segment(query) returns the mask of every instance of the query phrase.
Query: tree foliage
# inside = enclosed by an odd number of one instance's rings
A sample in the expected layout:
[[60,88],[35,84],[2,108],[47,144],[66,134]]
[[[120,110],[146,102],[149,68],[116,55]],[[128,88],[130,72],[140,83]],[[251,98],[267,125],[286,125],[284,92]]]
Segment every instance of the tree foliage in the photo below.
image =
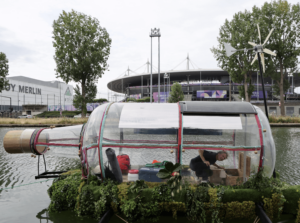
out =
[[184,95],[182,90],[182,86],[178,83],[176,82],[172,85],[170,95],[168,101],[170,103],[176,103],[183,100],[184,99]]
[[276,57],[270,56],[265,54],[267,58],[266,61],[266,76],[270,77],[274,80],[275,90],[279,91],[281,106],[281,114],[285,116],[284,99],[284,95],[290,85],[286,81],[288,73],[295,73],[298,71],[297,66],[299,64],[300,48],[296,48],[300,43],[300,4],[292,5],[286,1],[280,0],[278,1],[266,2],[262,7],[260,11],[262,14],[260,21],[260,25],[262,26],[262,37],[263,39],[269,34],[267,33],[273,26],[274,30],[270,38],[267,47],[271,50],[275,51],[277,55]]
[[255,14],[249,11],[245,10],[244,12],[239,12],[234,15],[232,20],[228,21],[226,18],[224,25],[220,28],[218,40],[219,44],[217,47],[213,47],[211,50],[218,62],[218,66],[227,71],[231,77],[233,82],[238,83],[244,83],[244,85],[239,87],[241,97],[245,98],[246,101],[250,101],[251,96],[254,89],[251,80],[251,74],[253,73],[254,67],[250,65],[254,57],[254,53],[251,51],[239,51],[234,54],[230,57],[226,57],[226,52],[224,47],[224,43],[229,43],[235,48],[239,49],[246,48],[251,48],[247,41],[256,42],[258,38],[256,25],[257,21]]
[[[285,105],[283,96],[289,85],[283,82],[288,72],[297,72],[298,57],[300,54],[300,49],[295,47],[300,44],[300,7],[299,3],[295,5],[288,4],[288,1],[279,0],[266,3],[260,8],[254,6],[251,11],[247,11],[236,13],[231,21],[226,20],[224,25],[221,26],[218,39],[219,45],[211,49],[221,68],[228,71],[231,76],[233,81],[239,83],[244,82],[244,86],[240,88],[240,92],[244,91],[245,98],[249,102],[251,94],[251,83],[250,74],[259,69],[257,60],[252,67],[250,63],[255,55],[253,51],[240,51],[228,58],[225,54],[224,43],[229,43],[236,49],[251,48],[248,41],[260,44],[256,24],[259,24],[260,28],[262,44],[273,27],[274,30],[265,46],[269,49],[277,53],[276,57],[265,54],[266,74],[264,75],[272,78],[280,91],[280,95],[281,105]],[[281,106],[281,115],[285,114],[284,106]],[[248,88],[246,83],[250,83]],[[248,92],[248,99],[246,93],[246,92]]]
[[[83,101],[83,97],[81,93],[82,91],[79,85],[76,85],[75,90],[74,88],[75,94],[73,98],[73,104],[76,109],[81,110],[86,114],[87,111],[86,106],[82,106],[84,105]],[[87,83],[86,86],[85,102],[88,103],[93,103],[97,93],[97,86],[93,83]]]
[[[68,83],[70,81],[79,82],[81,86],[81,107],[85,108],[87,103],[86,94],[88,94],[87,87],[97,82],[98,78],[100,78],[108,68],[107,62],[110,52],[111,40],[108,33],[105,28],[101,27],[99,21],[95,18],[86,15],[73,10],[68,13],[64,11],[60,15],[58,19],[53,22],[53,45],[55,48],[55,53],[54,58],[57,66],[56,69],[56,76],[61,78]],[[85,117],[84,108],[83,110],[82,116]]]
[[0,81],[0,91],[1,93],[4,88],[5,90],[5,88],[8,84],[8,80],[6,78],[9,74],[9,70],[8,59],[7,59],[5,54],[1,52],[0,53],[0,78],[1,76]]
[[105,98],[100,98],[98,99],[94,99],[93,102],[96,103],[101,103],[109,101]]

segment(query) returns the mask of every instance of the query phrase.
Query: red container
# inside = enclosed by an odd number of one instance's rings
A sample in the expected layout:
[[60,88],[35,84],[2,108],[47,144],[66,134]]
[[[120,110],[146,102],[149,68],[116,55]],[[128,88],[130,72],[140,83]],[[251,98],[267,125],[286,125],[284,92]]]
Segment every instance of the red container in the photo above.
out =
[[128,173],[133,174],[138,174],[139,172],[139,170],[135,169],[131,169],[131,171],[130,169]]

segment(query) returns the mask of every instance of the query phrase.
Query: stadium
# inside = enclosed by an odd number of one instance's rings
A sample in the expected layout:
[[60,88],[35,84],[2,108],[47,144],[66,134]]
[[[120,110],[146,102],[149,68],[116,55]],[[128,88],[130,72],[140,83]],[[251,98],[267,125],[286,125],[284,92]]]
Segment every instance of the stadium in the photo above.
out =
[[[209,69],[199,68],[189,69],[191,62],[188,56],[186,59],[186,69],[182,70],[175,70],[173,69],[165,71],[157,72],[158,69],[153,66],[152,81],[152,90],[154,102],[167,102],[172,85],[176,82],[181,84],[184,95],[184,100],[189,101],[206,100],[213,101],[242,101],[239,95],[239,87],[242,83],[234,83],[231,79],[228,72],[219,68],[215,69]],[[129,69],[116,79],[110,81],[107,86],[112,92],[124,94],[126,98],[130,97],[138,99],[150,96],[151,88],[150,83],[151,74],[149,61],[143,65],[146,71],[141,73]],[[279,101],[279,97],[275,95],[273,87],[274,81],[269,77],[265,77],[264,82],[265,90],[268,102],[271,105],[270,112],[277,114],[280,109],[278,107]],[[263,92],[259,72],[253,72],[251,78],[251,82],[254,86],[254,91],[251,97],[251,102],[260,106],[263,100]],[[298,95],[293,91],[300,86],[300,78],[289,74],[288,79],[290,87],[286,93],[286,101],[293,103],[293,107],[300,105]],[[294,112],[293,113],[290,108],[286,113],[299,115],[300,111]],[[160,88],[160,101],[158,98],[158,91]]]

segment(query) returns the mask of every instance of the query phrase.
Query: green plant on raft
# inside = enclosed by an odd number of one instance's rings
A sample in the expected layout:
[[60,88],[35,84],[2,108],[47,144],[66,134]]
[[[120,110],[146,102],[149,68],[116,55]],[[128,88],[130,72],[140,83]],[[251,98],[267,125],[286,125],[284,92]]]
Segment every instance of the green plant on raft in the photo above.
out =
[[172,173],[180,171],[183,167],[180,163],[176,163],[175,165],[171,162],[166,162],[165,167],[164,169],[160,169],[158,173],[157,172],[157,177],[159,177],[161,179],[168,179],[172,177]]
[[264,176],[264,173],[263,168],[260,168],[260,172],[259,170],[258,173],[250,177],[248,181],[243,184],[236,186],[234,186],[234,188],[239,189],[255,189],[259,191],[261,191],[267,188],[271,188],[279,191],[288,186],[287,184],[281,181],[277,178],[271,178]]
[[139,180],[134,183],[128,188],[128,193],[130,193],[135,197],[132,199],[122,200],[122,204],[121,204],[120,208],[122,212],[126,217],[126,218],[129,222],[133,222],[137,221],[142,222],[146,220],[153,221],[157,221],[161,212],[161,209],[159,208],[158,201],[154,200],[150,202],[145,202],[145,198],[141,193],[143,189],[148,188],[148,186],[146,185],[144,180]]
[[273,206],[272,199],[268,198],[261,197],[263,198],[264,208],[264,209],[266,213],[270,219],[271,220],[273,220]]
[[300,223],[300,200],[299,198],[298,204],[298,208],[297,217],[295,223]]
[[186,191],[186,211],[188,219],[194,222],[198,222],[205,223],[206,221],[205,201],[206,202],[210,201],[209,200],[208,188],[206,187],[197,187],[195,191],[188,189]]
[[[51,199],[51,203],[49,207],[49,211],[59,211],[70,210],[74,211],[81,216],[88,215],[98,219],[102,217],[106,211],[112,208],[115,213],[120,212],[125,216],[126,221],[133,222],[157,221],[162,212],[171,212],[176,220],[178,211],[185,213],[190,221],[219,223],[221,219],[248,219],[255,218],[255,202],[265,201],[265,207],[266,212],[275,218],[283,212],[283,207],[291,213],[296,214],[298,210],[298,203],[300,186],[286,187],[286,184],[281,182],[277,179],[267,178],[263,176],[262,172],[250,178],[250,183],[237,186],[227,186],[208,184],[191,185],[189,184],[184,185],[180,175],[176,175],[169,178],[167,182],[159,183],[149,182],[143,181],[129,182],[118,184],[109,179],[105,179],[100,182],[96,176],[90,175],[87,180],[81,180],[81,170],[72,170],[61,175],[59,179],[55,179],[48,191]],[[297,207],[294,204],[291,197],[296,198]],[[294,208],[293,212],[290,211]]]
[[217,222],[215,223],[220,223],[219,211],[223,204],[221,203],[222,199],[222,196],[224,193],[225,188],[223,187],[219,188],[221,189],[214,188],[210,188],[208,189],[208,193],[210,196],[209,208],[212,210],[211,216],[212,220],[212,223]]
[[280,193],[276,193],[272,194],[273,210],[273,212],[274,218],[278,218],[279,219],[283,211],[283,207],[285,202],[286,202],[286,200],[283,194],[282,193],[281,191]]
[[171,194],[171,190],[170,186],[165,184],[162,184],[158,186],[153,189],[152,200],[154,200],[160,202],[170,202],[172,199]]
[[144,180],[139,180],[135,181],[128,189],[128,192],[134,193],[138,193],[143,189],[148,188],[147,183],[146,185]]
[[225,214],[224,218],[227,219],[254,219],[256,215],[255,210],[255,203],[251,201],[246,201],[242,202],[234,201],[235,202],[231,202],[224,204]]
[[81,175],[80,173],[76,173],[72,175],[64,175],[59,178],[54,180],[52,186],[48,189],[48,193],[51,199],[51,202],[49,206],[49,211],[51,212],[55,212],[67,210],[73,210],[75,206],[76,202],[76,199],[79,193],[78,188],[81,182]]
[[111,206],[116,213],[117,211],[117,206],[119,205],[118,192],[119,192],[118,188],[114,182],[109,179],[104,181],[98,191],[96,191],[97,194],[98,192],[100,196],[99,200],[94,203],[95,205],[95,210],[94,214],[95,218],[100,219]]

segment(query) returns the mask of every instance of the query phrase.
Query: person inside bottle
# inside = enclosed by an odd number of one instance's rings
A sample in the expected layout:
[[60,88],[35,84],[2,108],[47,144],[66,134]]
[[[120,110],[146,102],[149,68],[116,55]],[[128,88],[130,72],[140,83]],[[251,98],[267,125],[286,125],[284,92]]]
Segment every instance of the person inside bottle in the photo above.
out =
[[220,166],[216,164],[216,161],[222,161],[228,158],[228,153],[225,151],[214,152],[203,150],[199,150],[199,156],[195,157],[196,158],[191,159],[190,164],[190,168],[194,171],[197,177],[202,177],[203,182],[204,181],[207,181],[209,176],[213,175],[212,174],[212,172],[210,169],[210,165],[213,165],[217,167],[217,168],[224,169],[224,167],[220,167]]

